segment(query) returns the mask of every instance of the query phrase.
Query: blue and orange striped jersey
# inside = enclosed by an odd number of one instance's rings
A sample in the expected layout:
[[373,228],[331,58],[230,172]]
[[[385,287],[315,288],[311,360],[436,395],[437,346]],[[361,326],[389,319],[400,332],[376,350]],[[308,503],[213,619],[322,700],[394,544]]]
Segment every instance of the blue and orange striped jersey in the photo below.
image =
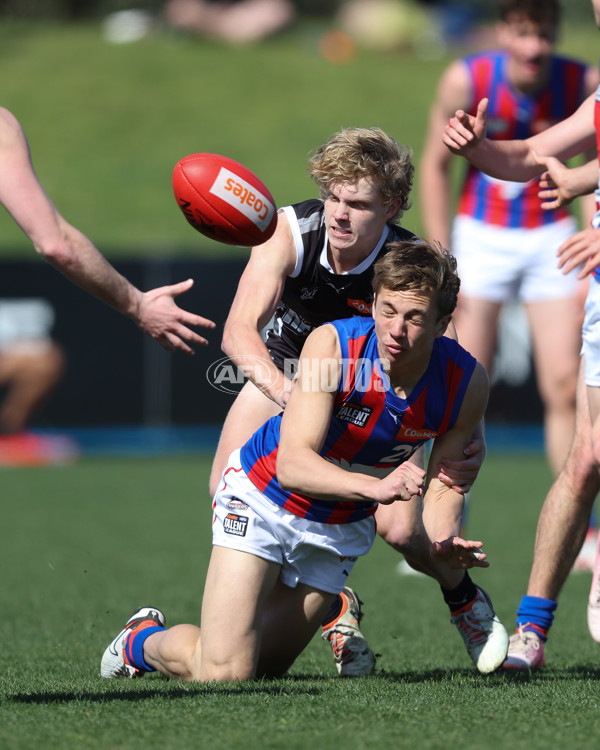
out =
[[[330,425],[320,455],[347,470],[383,476],[410,457],[422,444],[451,428],[456,421],[476,360],[454,340],[444,337],[435,340],[428,368],[406,399],[398,397],[391,388],[379,357],[373,318],[355,318],[333,321],[341,345],[342,367]],[[375,512],[376,503],[365,501],[327,501],[284,490],[277,481],[276,464],[282,414],[265,423],[241,449],[241,464],[252,483],[266,496],[278,505],[292,513],[322,523],[343,524],[359,520]]]
[[[476,53],[464,58],[471,79],[472,99],[467,111],[474,112],[480,100],[487,97],[489,101],[487,116],[487,137],[493,140],[525,139],[542,131],[572,114],[585,98],[585,80],[586,64],[559,56],[552,57],[548,85],[535,95],[524,95],[514,90],[507,78],[507,54],[503,51]],[[493,225],[515,228],[534,228],[562,219],[570,214],[564,207],[553,211],[542,210],[537,178],[527,183],[508,182],[489,177],[470,165],[465,177],[457,212]]]

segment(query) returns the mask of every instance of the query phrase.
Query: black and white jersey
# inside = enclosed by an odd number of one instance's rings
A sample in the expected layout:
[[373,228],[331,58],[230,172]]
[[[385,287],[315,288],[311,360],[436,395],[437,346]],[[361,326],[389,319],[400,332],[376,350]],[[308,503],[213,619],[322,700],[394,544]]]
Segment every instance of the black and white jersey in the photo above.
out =
[[341,274],[333,273],[327,255],[327,236],[324,217],[324,204],[322,200],[314,199],[282,208],[292,230],[297,258],[295,268],[286,280],[281,300],[277,307],[272,326],[266,333],[266,345],[275,364],[289,376],[289,360],[296,361],[309,333],[315,328],[328,321],[371,314],[373,263],[385,252],[387,242],[413,239],[415,234],[394,224],[387,224],[380,239],[369,256],[351,271]]

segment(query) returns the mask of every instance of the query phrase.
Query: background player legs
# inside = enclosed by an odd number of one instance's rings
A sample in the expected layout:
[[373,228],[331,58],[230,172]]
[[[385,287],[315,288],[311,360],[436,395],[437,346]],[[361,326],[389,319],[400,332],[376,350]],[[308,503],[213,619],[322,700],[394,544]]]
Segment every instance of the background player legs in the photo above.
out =
[[555,475],[561,470],[571,445],[575,421],[575,401],[579,363],[580,338],[579,317],[576,297],[530,303],[525,305],[530,327],[538,390],[544,406],[544,421],[546,452],[549,463]]
[[454,321],[459,343],[477,359],[485,368],[490,376],[493,365],[497,341],[497,326],[502,304],[483,299],[461,295],[459,299],[459,303],[454,317]]
[[572,445],[563,470],[556,479],[547,496],[539,517],[535,541],[534,558],[527,590],[527,595],[556,600],[569,573],[587,532],[590,515],[596,494],[600,488],[600,475],[593,459],[591,436],[591,424],[582,364],[578,384],[576,421],[577,425]]

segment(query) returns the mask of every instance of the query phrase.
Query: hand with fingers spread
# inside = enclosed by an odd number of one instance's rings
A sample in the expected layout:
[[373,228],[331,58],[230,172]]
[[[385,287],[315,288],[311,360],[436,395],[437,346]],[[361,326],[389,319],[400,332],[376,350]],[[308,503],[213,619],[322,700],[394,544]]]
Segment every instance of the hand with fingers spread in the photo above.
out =
[[585,279],[600,263],[600,229],[589,227],[569,237],[562,245],[557,252],[559,258],[558,267],[566,274],[581,266],[577,274],[577,279]]
[[133,318],[140,329],[149,335],[168,351],[179,350],[191,355],[195,353],[189,344],[204,345],[208,343],[206,339],[194,331],[190,326],[197,326],[211,329],[215,327],[215,323],[207,318],[188,312],[179,307],[174,298],[192,288],[194,281],[190,279],[176,284],[160,287],[141,294],[141,299]]
[[452,569],[469,569],[473,567],[490,567],[486,559],[486,555],[482,550],[483,543],[480,541],[471,541],[455,536],[441,541],[436,541],[432,543],[432,556]]

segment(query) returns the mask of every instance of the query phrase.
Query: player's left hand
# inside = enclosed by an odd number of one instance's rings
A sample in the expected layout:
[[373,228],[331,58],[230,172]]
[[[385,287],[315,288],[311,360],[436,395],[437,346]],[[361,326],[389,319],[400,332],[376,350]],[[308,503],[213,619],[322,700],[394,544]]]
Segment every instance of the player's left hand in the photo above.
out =
[[476,478],[483,463],[486,453],[486,444],[482,438],[474,436],[464,450],[465,459],[453,460],[446,458],[442,458],[437,467],[438,471],[437,478],[444,484],[460,494],[465,494],[469,492]]
[[188,280],[175,284],[156,288],[142,294],[141,299],[134,319],[139,328],[153,338],[165,349],[169,351],[178,350],[193,356],[194,352],[189,343],[197,345],[205,345],[209,342],[189,327],[196,326],[213,329],[216,324],[211,320],[182,309],[175,303],[175,297],[189,290],[193,285],[193,279]]
[[486,555],[482,550],[483,543],[480,541],[470,541],[454,536],[442,541],[432,543],[432,555],[434,559],[445,564],[452,569],[468,569],[474,567],[490,567],[486,559]]

